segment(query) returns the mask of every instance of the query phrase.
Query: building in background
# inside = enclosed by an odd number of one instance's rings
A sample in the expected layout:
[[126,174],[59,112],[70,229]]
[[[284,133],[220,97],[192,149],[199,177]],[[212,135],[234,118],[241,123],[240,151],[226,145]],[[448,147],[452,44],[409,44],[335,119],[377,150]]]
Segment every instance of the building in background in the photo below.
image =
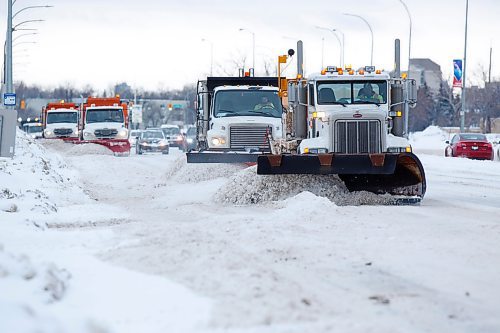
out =
[[442,82],[443,82],[443,75],[440,66],[436,63],[430,59],[426,58],[416,58],[414,59],[410,59],[410,77],[416,80],[418,86],[420,87],[427,86],[430,91],[435,95],[439,94]]

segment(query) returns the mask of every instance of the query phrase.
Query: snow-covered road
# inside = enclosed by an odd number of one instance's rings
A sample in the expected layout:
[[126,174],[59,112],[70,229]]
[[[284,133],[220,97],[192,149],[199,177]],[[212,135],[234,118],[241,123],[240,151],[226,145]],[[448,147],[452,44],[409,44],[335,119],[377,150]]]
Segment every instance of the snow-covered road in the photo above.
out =
[[[114,332],[137,332],[142,323],[144,332],[440,332],[500,332],[500,171],[500,163],[420,155],[427,175],[428,192],[420,206],[357,205],[360,198],[344,194],[340,188],[334,190],[336,203],[308,192],[295,193],[296,187],[280,192],[280,200],[265,201],[273,196],[260,195],[261,203],[235,206],[221,191],[243,198],[251,189],[248,182],[258,176],[240,166],[229,165],[186,165],[180,152],[173,150],[172,155],[132,155],[127,158],[97,155],[62,154],[70,169],[76,171],[84,190],[96,204],[96,210],[87,210],[96,226],[80,228],[81,224],[65,224],[63,228],[47,230],[51,243],[70,237],[74,241],[64,240],[61,246],[73,256],[49,255],[58,248],[45,244],[44,255],[72,272],[74,285],[86,286],[102,284],[115,291],[101,295],[103,305],[91,311],[92,302],[70,304]],[[131,305],[127,306],[127,297],[117,297],[117,311],[108,308],[113,304],[112,294],[121,292],[130,296]],[[260,183],[261,192],[277,193],[265,179]],[[92,283],[78,280],[86,277],[88,270],[96,270]],[[0,238],[0,242],[15,249],[18,242]],[[82,259],[84,267],[70,262]]]

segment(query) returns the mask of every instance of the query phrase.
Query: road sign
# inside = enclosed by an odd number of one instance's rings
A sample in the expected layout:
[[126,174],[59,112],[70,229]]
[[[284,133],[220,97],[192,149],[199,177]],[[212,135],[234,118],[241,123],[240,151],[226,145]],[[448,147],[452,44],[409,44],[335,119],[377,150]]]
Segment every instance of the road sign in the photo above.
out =
[[15,106],[16,104],[16,94],[14,93],[5,93],[4,96],[4,105],[7,106]]

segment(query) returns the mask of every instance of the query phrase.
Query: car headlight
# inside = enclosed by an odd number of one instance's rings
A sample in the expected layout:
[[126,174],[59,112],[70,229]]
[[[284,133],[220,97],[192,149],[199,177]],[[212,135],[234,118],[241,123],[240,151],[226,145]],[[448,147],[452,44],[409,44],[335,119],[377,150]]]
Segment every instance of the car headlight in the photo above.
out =
[[168,141],[164,140],[161,140],[159,143],[160,146],[167,146],[169,144]]
[[212,144],[216,146],[218,145],[222,145],[226,143],[226,142],[225,138],[219,137],[214,137],[216,138],[212,138],[211,143],[212,141]]
[[117,136],[121,138],[127,138],[128,136],[128,131],[125,129],[121,129],[120,131],[119,129]]
[[91,137],[94,135],[90,132],[84,132],[83,136],[84,134],[84,137]]
[[45,136],[48,137],[52,136],[52,134],[53,134],[51,130],[46,130],[44,133]]

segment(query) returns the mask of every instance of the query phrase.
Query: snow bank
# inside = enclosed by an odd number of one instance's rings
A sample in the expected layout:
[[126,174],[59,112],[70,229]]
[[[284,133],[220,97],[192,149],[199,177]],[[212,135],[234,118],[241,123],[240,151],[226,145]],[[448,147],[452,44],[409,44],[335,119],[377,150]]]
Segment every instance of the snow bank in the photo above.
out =
[[444,150],[447,145],[445,141],[450,139],[450,134],[437,126],[428,126],[424,131],[418,132],[410,133],[409,137],[410,143],[416,153],[423,153],[444,156]]
[[[92,200],[83,189],[79,181],[79,174],[70,168],[59,154],[41,145],[39,141],[33,139],[18,130],[16,140],[16,153],[13,159],[0,159],[0,222],[28,222],[39,227],[51,227],[66,224],[84,226],[96,222],[91,218],[98,212],[101,219],[105,216],[110,219],[124,217],[124,214],[117,211],[104,204],[99,204]],[[65,147],[70,147],[74,145],[54,141],[50,141],[49,145]],[[89,205],[93,206],[89,210]]]
[[58,155],[48,151],[33,139],[18,130],[16,141],[16,156],[12,159],[0,159],[0,220],[6,221],[13,219],[16,213],[25,218],[56,213],[59,205],[72,201],[76,198],[85,198],[85,194],[75,181],[76,173],[68,168],[65,162]]
[[87,155],[113,155],[113,152],[104,146],[96,144],[89,143],[85,144],[74,144],[70,142],[65,142],[61,140],[41,140],[41,143],[46,147],[52,150],[72,156]]
[[318,197],[326,198],[338,205],[394,204],[394,198],[389,195],[377,195],[367,192],[349,192],[342,181],[335,175],[257,175],[256,171],[256,167],[251,167],[237,173],[230,178],[227,183],[216,192],[214,199],[216,202],[242,205],[255,204],[285,200],[297,196],[304,192],[311,192],[319,201]]
[[0,326],[0,332],[61,332],[61,324],[50,315],[46,310],[47,305],[58,302],[64,298],[71,275],[65,270],[57,268],[54,264],[35,264],[26,256],[17,256],[7,252],[0,246],[0,311],[1,315]]

